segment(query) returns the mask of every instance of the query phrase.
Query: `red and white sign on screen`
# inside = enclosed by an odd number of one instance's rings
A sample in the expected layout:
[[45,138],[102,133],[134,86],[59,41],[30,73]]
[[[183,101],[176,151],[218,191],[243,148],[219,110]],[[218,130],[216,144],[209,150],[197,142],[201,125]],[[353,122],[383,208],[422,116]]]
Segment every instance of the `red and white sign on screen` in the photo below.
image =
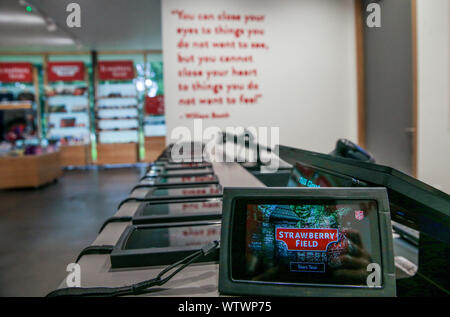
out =
[[296,228],[276,228],[276,241],[282,241],[286,244],[288,251],[326,251],[329,244],[338,241],[338,229],[328,228],[321,229],[317,228],[302,228],[304,229]]
[[129,60],[124,61],[100,61],[98,64],[98,72],[100,80],[130,80],[135,77],[134,66],[133,61]]
[[146,114],[151,115],[163,115],[164,113],[164,97],[163,95],[159,95],[154,97],[149,97],[147,96],[145,100],[145,106]]
[[0,82],[33,82],[32,69],[32,64],[25,62],[18,63],[0,63]]
[[84,80],[85,72],[84,62],[48,62],[47,72],[48,80],[51,81],[75,81],[80,80],[80,81]]

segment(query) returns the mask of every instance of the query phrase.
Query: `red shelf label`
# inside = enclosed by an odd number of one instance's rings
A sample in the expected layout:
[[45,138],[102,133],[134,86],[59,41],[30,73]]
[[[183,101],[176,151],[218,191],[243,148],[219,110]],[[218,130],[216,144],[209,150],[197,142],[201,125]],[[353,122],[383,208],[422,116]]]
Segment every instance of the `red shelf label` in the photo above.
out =
[[134,70],[134,66],[133,61],[98,61],[99,80],[129,80],[134,79],[135,75]]
[[27,62],[13,63],[0,63],[0,82],[33,82],[32,73],[32,64]]
[[85,68],[83,62],[48,62],[47,72],[48,80],[51,81],[74,81],[78,80],[83,81],[85,76]]

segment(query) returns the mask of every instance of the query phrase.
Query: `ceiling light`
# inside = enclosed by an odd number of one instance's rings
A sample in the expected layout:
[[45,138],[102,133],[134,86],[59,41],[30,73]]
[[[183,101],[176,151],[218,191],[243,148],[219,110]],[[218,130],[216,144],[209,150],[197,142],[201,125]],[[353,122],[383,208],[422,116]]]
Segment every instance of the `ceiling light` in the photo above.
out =
[[24,13],[0,13],[0,23],[11,24],[17,24],[17,25],[21,24],[28,25],[41,25],[45,23],[44,19],[41,17],[37,15]]

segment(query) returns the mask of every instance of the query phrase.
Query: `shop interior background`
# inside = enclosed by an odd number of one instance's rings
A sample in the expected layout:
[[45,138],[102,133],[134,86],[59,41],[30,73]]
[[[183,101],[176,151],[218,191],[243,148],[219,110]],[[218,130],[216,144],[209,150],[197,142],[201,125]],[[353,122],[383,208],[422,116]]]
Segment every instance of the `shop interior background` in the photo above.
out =
[[[25,189],[26,200],[20,201],[22,191],[9,189],[0,191],[0,212],[5,218],[0,223],[0,249],[9,255],[0,257],[0,295],[44,295],[66,276],[65,266],[82,247],[91,243],[104,219],[110,216],[142,171],[144,164],[153,161],[170,140],[171,131],[180,126],[193,127],[193,117],[204,113],[204,126],[275,126],[280,128],[280,144],[326,153],[332,150],[338,138],[348,138],[371,152],[380,164],[392,166],[450,194],[450,2],[446,0],[387,0],[373,1],[381,6],[381,27],[370,27],[366,20],[370,12],[365,10],[371,1],[349,0],[246,0],[242,1],[166,0],[81,0],[1,0],[0,5],[0,65],[20,64],[29,70],[29,79],[0,81],[0,111],[1,131],[0,188],[29,185],[40,189]],[[181,9],[194,14],[208,12],[218,14],[222,12],[265,16],[262,22],[250,22],[264,34],[237,39],[250,45],[254,41],[267,45],[267,49],[250,49],[241,55],[252,56],[252,62],[231,64],[237,69],[253,71],[243,79],[227,75],[221,79],[223,84],[244,83],[246,88],[222,96],[224,100],[213,105],[186,106],[187,99],[218,97],[213,93],[199,90],[186,94],[178,86],[196,81],[192,76],[179,76],[183,68],[211,69],[208,65],[198,68],[180,60],[178,56],[231,55],[240,50],[236,48],[216,48],[185,50],[179,46],[180,40],[208,41],[209,35],[179,35],[178,28],[188,28],[200,22],[181,18],[175,11]],[[60,151],[60,159],[49,156],[41,173],[37,177],[20,176],[11,169],[13,158],[47,151],[46,147]],[[81,63],[83,76],[74,80],[51,80],[47,71],[49,65],[61,63]],[[67,5],[75,1],[81,9],[81,27],[69,27]],[[99,65],[109,66],[108,61],[132,70],[121,77],[101,73]],[[11,146],[15,134],[7,134],[16,128],[28,136],[17,149]],[[39,169],[40,161],[27,164],[19,163],[18,167],[30,175],[23,167]],[[249,104],[238,101],[242,94],[259,99]],[[40,215],[39,210],[46,209],[46,200],[59,201]],[[227,105],[226,96],[236,96],[237,105]],[[22,264],[14,265],[24,250],[27,255]],[[245,26],[244,22],[228,22],[221,25]],[[200,25],[213,28],[218,23],[205,21]],[[216,38],[225,43],[231,35],[221,35]],[[256,90],[247,89],[250,81],[259,85]],[[11,237],[18,240],[18,247],[9,246]],[[133,170],[106,168],[135,166]],[[76,233],[68,230],[75,226],[80,228]],[[26,282],[36,286],[23,289]]]

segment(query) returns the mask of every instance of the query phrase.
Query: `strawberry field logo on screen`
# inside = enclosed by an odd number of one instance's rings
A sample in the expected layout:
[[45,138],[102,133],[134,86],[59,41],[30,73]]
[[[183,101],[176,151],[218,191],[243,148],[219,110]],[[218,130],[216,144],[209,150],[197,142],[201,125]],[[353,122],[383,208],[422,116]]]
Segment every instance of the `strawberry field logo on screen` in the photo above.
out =
[[327,228],[323,229],[317,229],[283,228],[276,228],[276,240],[281,241],[285,243],[289,251],[326,251],[329,244],[338,241],[338,229]]

